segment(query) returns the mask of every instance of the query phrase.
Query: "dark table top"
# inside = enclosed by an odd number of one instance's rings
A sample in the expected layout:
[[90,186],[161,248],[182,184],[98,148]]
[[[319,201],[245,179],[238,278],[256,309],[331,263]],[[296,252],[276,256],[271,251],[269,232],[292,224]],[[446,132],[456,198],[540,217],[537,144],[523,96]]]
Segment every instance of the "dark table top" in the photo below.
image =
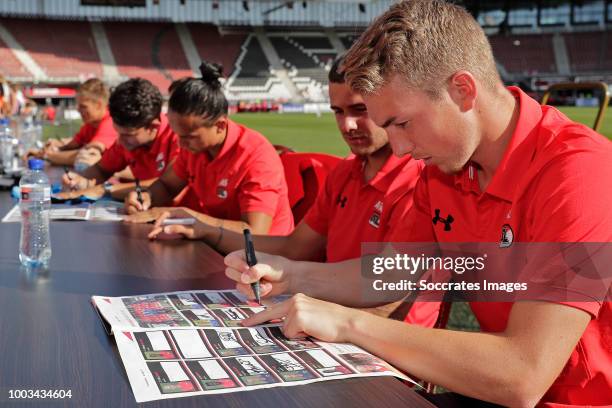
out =
[[[146,237],[150,225],[132,225],[116,222],[59,221],[50,223],[52,254],[48,274],[29,273],[20,267],[18,256],[20,223],[1,223],[0,229],[0,406],[14,405],[18,407],[35,406],[121,407],[137,405],[133,395],[113,337],[107,335],[90,302],[92,295],[121,296],[179,290],[232,288],[233,284],[224,276],[222,257],[203,243],[190,241],[150,242]],[[430,403],[396,378],[359,378],[327,381],[314,384],[217,395],[162,400],[143,404],[152,407],[192,407],[200,406],[266,408],[287,406],[312,407],[342,406],[411,407],[433,407]],[[71,390],[72,399],[56,400],[9,400],[10,389],[18,390]],[[15,203],[4,190],[0,195],[0,216],[4,215]]]

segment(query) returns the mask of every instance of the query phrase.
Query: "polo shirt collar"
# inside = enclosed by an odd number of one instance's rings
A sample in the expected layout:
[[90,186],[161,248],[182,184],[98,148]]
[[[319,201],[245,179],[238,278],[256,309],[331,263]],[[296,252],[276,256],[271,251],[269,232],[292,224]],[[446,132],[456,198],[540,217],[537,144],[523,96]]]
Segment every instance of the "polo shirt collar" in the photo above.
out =
[[146,152],[155,151],[159,150],[158,146],[162,143],[162,135],[166,130],[167,126],[169,126],[167,118],[165,114],[160,114],[160,125],[158,129],[157,133],[155,137],[151,143],[137,148],[133,151],[137,151]]
[[242,128],[234,122],[228,119],[227,124],[228,122],[228,127],[226,137],[224,141],[221,149],[218,155],[212,160],[214,161],[220,159],[227,154],[237,142],[239,137],[242,132]]
[[96,128],[102,124],[104,122],[110,120],[112,121],[112,119],[110,115],[110,112],[108,108],[106,108],[105,112],[102,119],[101,120],[98,125],[98,126],[94,127]]
[[470,160],[459,173],[454,175],[454,185],[462,190],[466,192],[472,192],[476,194],[480,194],[479,186],[478,184],[477,165]]
[[357,157],[353,164],[351,172],[352,173],[352,177],[357,179],[364,185],[369,185],[383,193],[387,192],[396,175],[391,173],[399,166],[404,165],[409,160],[413,160],[410,158],[400,158],[392,154],[391,154],[382,167],[368,183],[364,183],[364,170],[366,161],[365,157]]
[[[538,131],[538,125],[543,115],[541,105],[536,101],[527,95],[518,87],[511,86],[507,88],[517,99],[519,103],[519,117],[509,143],[499,164],[492,178],[485,191],[486,194],[492,195],[507,201],[512,201],[517,184],[517,177],[524,173],[532,160],[536,145],[532,138]],[[466,191],[480,193],[478,182],[477,169],[476,164],[469,162],[459,174],[455,175],[455,185]]]
[[161,114],[160,117],[160,125],[157,132],[156,136],[151,145],[150,150],[159,150],[158,147],[162,142],[163,136],[168,130],[169,125],[168,120],[165,114]]
[[511,201],[517,185],[517,178],[525,172],[532,161],[536,146],[534,138],[539,130],[539,124],[543,116],[542,107],[539,103],[527,95],[517,87],[509,87],[509,89],[518,99],[520,108],[518,121],[509,144],[500,163],[497,168],[489,185],[487,186],[486,193],[499,197],[507,201]]

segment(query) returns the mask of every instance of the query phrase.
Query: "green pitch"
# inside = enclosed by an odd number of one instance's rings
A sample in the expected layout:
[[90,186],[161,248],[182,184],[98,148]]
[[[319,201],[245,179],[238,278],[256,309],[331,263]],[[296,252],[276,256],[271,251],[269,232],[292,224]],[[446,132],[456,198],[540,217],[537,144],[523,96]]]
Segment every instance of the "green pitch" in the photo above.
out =
[[[333,114],[328,113],[318,117],[313,114],[272,114],[245,113],[232,115],[232,119],[256,130],[268,137],[275,144],[280,144],[291,147],[298,151],[307,152],[312,151],[329,153],[343,156],[347,154],[348,150],[337,128]],[[586,107],[564,107],[560,110],[572,119],[585,124],[590,127],[593,125],[598,109]],[[599,132],[612,140],[612,110],[607,111]]]
[[335,122],[334,114],[325,113],[318,117],[314,114],[286,113],[281,114],[271,113],[242,113],[232,115],[232,119],[260,132],[275,144],[279,144],[290,147],[297,151],[306,152],[323,152],[343,156],[347,155],[349,151],[344,142]]
[[[583,107],[561,107],[560,110],[566,115],[572,119],[588,126],[592,127],[595,121],[598,109],[597,108]],[[603,121],[598,131],[605,136],[612,140],[612,111],[609,107],[604,114]]]

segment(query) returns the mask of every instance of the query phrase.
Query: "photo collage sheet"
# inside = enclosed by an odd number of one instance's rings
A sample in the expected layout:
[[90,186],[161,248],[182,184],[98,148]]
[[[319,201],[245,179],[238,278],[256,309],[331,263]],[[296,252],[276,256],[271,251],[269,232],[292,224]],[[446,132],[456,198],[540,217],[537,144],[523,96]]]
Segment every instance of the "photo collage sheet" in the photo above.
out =
[[[241,320],[264,309],[235,290],[211,291],[176,292],[116,298],[93,296],[92,301],[102,317],[111,327],[134,394],[137,402],[196,395],[214,394],[280,386],[288,386],[333,379],[369,376],[393,376],[413,382],[386,362],[352,344],[323,342],[310,338],[288,339],[283,335],[279,321],[255,327],[242,327]],[[273,303],[282,301],[287,297],[279,297],[266,301]]]

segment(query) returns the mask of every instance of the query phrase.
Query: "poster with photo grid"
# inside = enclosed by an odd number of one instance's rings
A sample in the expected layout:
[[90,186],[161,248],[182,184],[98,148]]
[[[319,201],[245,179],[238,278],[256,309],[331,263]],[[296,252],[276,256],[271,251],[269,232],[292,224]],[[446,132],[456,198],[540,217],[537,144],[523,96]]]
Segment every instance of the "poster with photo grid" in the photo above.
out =
[[[312,338],[289,339],[283,335],[279,321],[253,327],[241,327],[240,320],[263,309],[265,305],[254,304],[236,290],[161,293],[117,298],[94,296],[92,302],[114,334],[120,355],[137,403],[162,399],[243,391],[264,388],[296,385],[335,379],[370,376],[391,376],[413,382],[383,360],[352,344],[322,342]],[[282,296],[266,301],[273,303],[280,302],[288,297]]]

